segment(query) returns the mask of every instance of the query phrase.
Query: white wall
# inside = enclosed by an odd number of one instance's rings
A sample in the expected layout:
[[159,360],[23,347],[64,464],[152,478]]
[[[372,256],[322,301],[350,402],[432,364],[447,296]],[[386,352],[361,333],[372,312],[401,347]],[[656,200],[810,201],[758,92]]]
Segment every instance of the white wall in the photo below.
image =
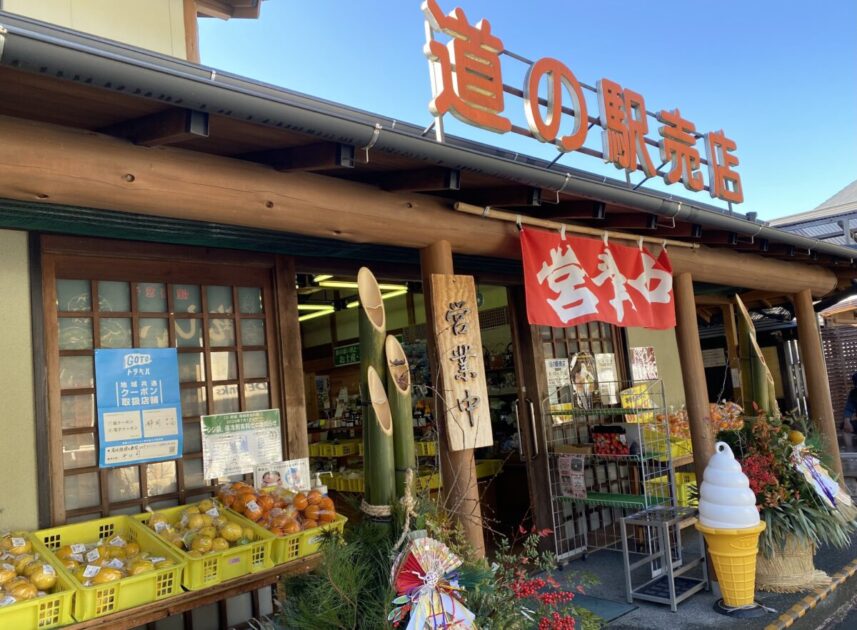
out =
[[158,52],[186,60],[186,48],[183,5],[183,0],[1,0],[3,10]]
[[639,328],[626,328],[628,347],[640,347],[653,346],[660,378],[664,384],[667,407],[678,408],[685,404],[685,395],[682,378],[682,372],[679,357],[677,343],[674,329],[658,330]]
[[0,494],[0,531],[19,529],[36,529],[38,525],[37,485],[40,476],[49,474],[48,470],[38,471],[36,465],[34,394],[30,297],[27,232],[0,230],[0,294],[3,298],[3,306],[0,310],[0,357],[0,410],[0,478],[6,481]]

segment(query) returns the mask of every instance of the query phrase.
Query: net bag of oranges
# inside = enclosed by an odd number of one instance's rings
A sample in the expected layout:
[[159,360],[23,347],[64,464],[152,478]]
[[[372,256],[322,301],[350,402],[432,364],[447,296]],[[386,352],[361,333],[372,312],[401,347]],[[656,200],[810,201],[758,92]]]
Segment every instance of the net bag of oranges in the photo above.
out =
[[220,486],[217,497],[225,506],[269,531],[276,536],[272,549],[273,561],[278,564],[311,554],[317,551],[323,538],[323,530],[336,530],[341,532],[347,519],[336,513],[334,502],[316,490],[296,493],[279,488],[264,492],[258,491],[248,484],[240,482]]

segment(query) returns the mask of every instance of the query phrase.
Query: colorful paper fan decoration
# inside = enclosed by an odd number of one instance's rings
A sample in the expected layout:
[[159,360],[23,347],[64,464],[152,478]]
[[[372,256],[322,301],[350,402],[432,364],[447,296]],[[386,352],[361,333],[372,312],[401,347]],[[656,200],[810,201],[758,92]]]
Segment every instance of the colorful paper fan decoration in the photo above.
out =
[[397,606],[388,617],[391,622],[398,624],[408,618],[406,630],[445,630],[475,628],[473,613],[464,606],[459,596],[459,587],[455,570],[463,563],[444,543],[424,537],[411,540],[393,564],[392,582],[398,596],[393,603]]

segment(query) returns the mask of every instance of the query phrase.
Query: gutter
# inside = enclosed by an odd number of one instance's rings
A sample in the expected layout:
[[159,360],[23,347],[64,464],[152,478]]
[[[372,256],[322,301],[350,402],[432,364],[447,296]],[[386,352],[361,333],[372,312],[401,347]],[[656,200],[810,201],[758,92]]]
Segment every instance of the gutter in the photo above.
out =
[[217,114],[355,146],[359,150],[378,150],[451,168],[475,172],[547,190],[572,193],[587,198],[630,207],[671,219],[689,222],[793,246],[802,250],[854,260],[855,250],[775,229],[707,205],[649,191],[633,190],[624,182],[565,167],[548,168],[547,161],[508,152],[490,146],[449,136],[444,144],[422,136],[423,130],[417,126],[262,83],[137,48],[6,13],[0,11],[0,27],[6,30],[0,63],[17,69],[56,77],[158,101],[168,105]]

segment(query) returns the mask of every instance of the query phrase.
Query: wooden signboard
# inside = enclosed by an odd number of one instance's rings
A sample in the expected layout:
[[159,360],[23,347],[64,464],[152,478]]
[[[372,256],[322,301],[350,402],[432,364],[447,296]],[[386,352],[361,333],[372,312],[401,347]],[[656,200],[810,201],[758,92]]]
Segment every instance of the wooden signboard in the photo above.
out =
[[475,284],[472,276],[446,275],[432,274],[432,296],[438,363],[442,379],[446,409],[446,423],[449,447],[453,451],[491,446],[493,439],[476,298]]

